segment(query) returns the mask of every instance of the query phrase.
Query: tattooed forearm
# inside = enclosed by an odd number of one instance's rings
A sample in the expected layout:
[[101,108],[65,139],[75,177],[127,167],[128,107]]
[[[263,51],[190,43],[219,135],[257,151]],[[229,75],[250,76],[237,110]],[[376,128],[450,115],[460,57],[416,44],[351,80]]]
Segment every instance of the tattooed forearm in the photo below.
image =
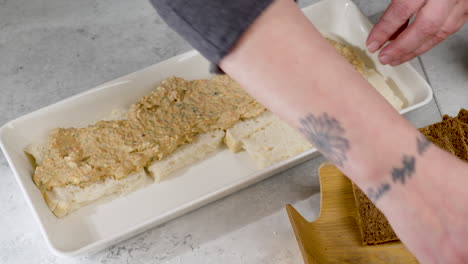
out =
[[[391,172],[392,180],[394,184],[398,183],[405,184],[406,180],[414,174],[415,170],[415,163],[416,161],[414,156],[403,155],[402,162],[402,167],[394,167]],[[375,191],[373,188],[369,188],[367,194],[368,198],[374,203],[382,197],[386,193],[392,188],[389,182],[382,183]]]
[[407,178],[409,178],[415,171],[415,158],[414,156],[410,156],[404,155],[402,159],[403,167],[401,168],[393,168],[391,173],[393,182],[395,183],[400,182],[401,184],[405,184]]
[[427,150],[431,143],[425,136],[421,135],[421,136],[417,138],[417,144],[418,154],[421,155]]
[[326,113],[322,113],[324,114],[317,116],[310,114],[300,120],[300,130],[317,149],[328,159],[337,166],[342,167],[347,158],[347,152],[350,148],[349,140],[344,137],[345,130],[337,120]]
[[[409,155],[403,155],[402,160],[402,165],[392,168],[391,172],[392,182],[390,183],[386,182],[381,184],[376,190],[373,188],[369,188],[367,193],[366,193],[370,200],[375,203],[378,200],[386,193],[391,189],[391,183],[395,184],[398,183],[404,185],[407,181],[416,171],[416,157]],[[416,138],[417,153],[421,156],[426,152],[431,145],[431,142],[424,136],[420,135],[420,136]]]
[[379,199],[387,192],[390,190],[391,186],[390,184],[386,182],[387,183],[382,183],[375,191],[373,188],[369,188],[367,193],[366,194],[373,203],[374,201],[374,203]]

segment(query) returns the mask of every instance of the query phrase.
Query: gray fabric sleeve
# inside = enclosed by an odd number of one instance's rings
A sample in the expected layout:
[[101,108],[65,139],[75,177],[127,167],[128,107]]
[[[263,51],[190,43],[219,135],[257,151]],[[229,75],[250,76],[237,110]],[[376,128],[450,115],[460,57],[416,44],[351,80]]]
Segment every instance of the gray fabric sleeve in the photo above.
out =
[[273,0],[167,0],[150,0],[153,5],[159,14],[169,26],[185,39],[196,49],[213,64],[211,71],[219,73],[222,71],[217,66],[222,58],[227,55],[241,36],[253,22]]

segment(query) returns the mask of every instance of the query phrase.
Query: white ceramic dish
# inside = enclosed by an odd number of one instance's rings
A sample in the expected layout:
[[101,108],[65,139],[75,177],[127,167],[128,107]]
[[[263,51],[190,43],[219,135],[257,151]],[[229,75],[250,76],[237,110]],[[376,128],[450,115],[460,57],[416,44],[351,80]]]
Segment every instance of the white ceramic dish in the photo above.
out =
[[[191,51],[100,86],[9,122],[0,129],[0,144],[31,209],[50,248],[55,254],[62,256],[72,256],[86,252],[99,250],[188,212],[313,157],[319,154],[313,149],[262,171],[257,169],[246,153],[233,154],[225,150],[190,168],[180,175],[158,184],[154,184],[122,197],[109,197],[79,210],[62,219],[56,218],[48,209],[39,191],[31,179],[33,169],[23,151],[24,147],[29,143],[45,141],[50,130],[56,127],[83,126],[104,118],[114,109],[126,108],[153,89],[162,79],[174,75],[189,79],[210,77],[208,70],[208,62],[195,51]],[[321,31],[328,32],[340,36],[350,44],[363,49],[366,37],[372,25],[351,1],[333,0],[318,3],[304,9],[305,13]],[[432,90],[422,77],[408,64],[393,68],[375,63],[378,70],[385,76],[392,79],[407,100],[407,106],[401,111],[404,113],[428,103],[432,97]],[[377,62],[376,56],[371,55],[372,61]]]

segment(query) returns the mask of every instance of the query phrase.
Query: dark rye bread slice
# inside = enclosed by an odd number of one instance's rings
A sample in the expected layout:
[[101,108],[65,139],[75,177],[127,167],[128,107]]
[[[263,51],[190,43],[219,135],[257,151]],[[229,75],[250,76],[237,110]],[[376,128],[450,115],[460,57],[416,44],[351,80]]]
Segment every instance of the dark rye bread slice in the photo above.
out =
[[356,205],[358,210],[358,224],[360,228],[361,236],[363,245],[371,245],[393,241],[399,240],[383,213],[379,210],[357,186],[353,184],[353,189],[355,200]]
[[468,125],[468,110],[464,109],[461,109],[458,114],[456,118],[461,122]]
[[[464,109],[461,109],[457,116],[453,119],[457,121],[457,122],[464,140],[466,146],[468,147],[468,111]],[[465,161],[468,161],[468,155],[464,156],[457,156],[461,159]],[[467,153],[468,151],[468,150],[466,151]]]
[[435,136],[431,135],[433,134],[432,130],[428,127],[423,127],[425,128],[420,128],[419,131],[428,139],[434,144],[447,151],[454,155],[455,155],[455,151],[451,145],[447,145],[447,143],[445,137]]
[[468,160],[468,125],[461,121],[462,120],[468,119],[468,115],[465,117],[465,112],[459,111],[461,112],[460,119],[458,117],[452,118],[446,115],[444,115],[442,122],[436,123],[420,129],[420,133],[421,132],[432,142],[438,146],[448,151],[463,160]]

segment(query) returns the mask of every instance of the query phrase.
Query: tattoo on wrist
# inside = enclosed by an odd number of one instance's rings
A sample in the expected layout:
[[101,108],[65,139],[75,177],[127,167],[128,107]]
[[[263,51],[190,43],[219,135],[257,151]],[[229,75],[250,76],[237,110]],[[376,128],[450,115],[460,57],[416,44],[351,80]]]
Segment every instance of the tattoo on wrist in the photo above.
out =
[[381,198],[384,194],[390,190],[391,186],[388,182],[384,182],[386,183],[382,183],[375,191],[373,188],[369,188],[366,194],[371,201],[375,203],[377,200]]
[[326,158],[339,167],[343,167],[344,162],[347,160],[347,153],[350,148],[349,140],[344,136],[345,130],[337,120],[326,113],[324,113],[318,116],[310,114],[300,120],[300,130],[307,138]]
[[415,158],[416,157],[412,156],[403,155],[402,162],[404,167],[400,168],[393,168],[391,173],[393,182],[395,183],[400,182],[401,184],[405,184],[407,178],[409,178],[415,171]]
[[[416,157],[409,155],[403,155],[402,160],[402,166],[392,168],[391,174],[392,178],[393,185],[398,183],[404,185],[411,176],[415,173],[416,169]],[[391,183],[387,182],[383,182],[376,190],[373,188],[369,188],[366,194],[372,202],[376,202],[386,193],[391,189]],[[421,135],[416,139],[417,147],[417,151],[420,156],[424,154],[431,145],[431,142],[425,137]]]
[[431,143],[425,136],[421,135],[421,136],[417,138],[417,144],[418,154],[421,155],[427,150]]

